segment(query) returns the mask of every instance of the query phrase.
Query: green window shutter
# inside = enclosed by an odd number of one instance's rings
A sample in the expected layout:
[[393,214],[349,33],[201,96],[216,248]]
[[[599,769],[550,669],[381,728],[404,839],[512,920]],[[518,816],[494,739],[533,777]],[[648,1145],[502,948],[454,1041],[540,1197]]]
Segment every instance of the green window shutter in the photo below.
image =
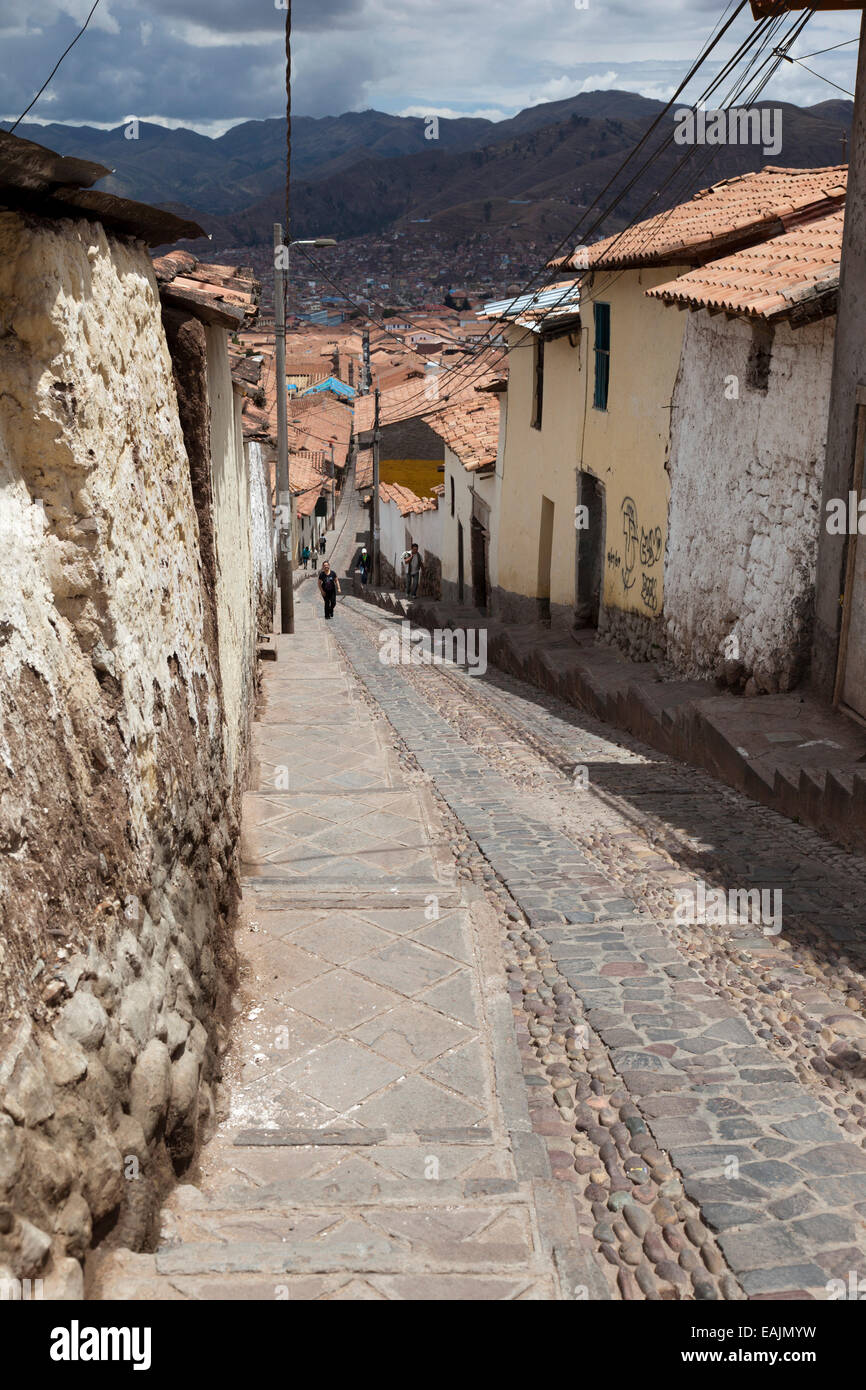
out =
[[605,303],[594,303],[595,369],[594,408],[606,411],[608,402],[610,367],[610,305]]

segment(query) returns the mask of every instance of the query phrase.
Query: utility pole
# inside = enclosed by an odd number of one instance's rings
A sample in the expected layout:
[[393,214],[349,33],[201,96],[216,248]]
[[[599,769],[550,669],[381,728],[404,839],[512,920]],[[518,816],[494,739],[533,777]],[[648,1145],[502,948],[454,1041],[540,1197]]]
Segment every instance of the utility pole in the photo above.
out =
[[866,15],[862,18],[851,139],[828,425],[820,516],[816,578],[816,606],[811,675],[813,688],[820,697],[832,701],[836,693],[842,614],[842,598],[845,587],[848,536],[832,534],[827,530],[828,502],[835,498],[847,498],[855,475],[858,404],[858,388],[866,387],[866,209]]
[[335,472],[334,449],[333,443],[330,446],[330,476],[332,485],[331,494],[331,530],[335,529],[335,514],[336,510],[335,491]]
[[374,587],[380,587],[381,582],[380,559],[380,512],[379,479],[380,464],[379,460],[380,442],[379,414],[380,400],[380,394],[378,386],[375,391],[374,404],[373,467],[373,531],[372,546]]
[[285,290],[288,255],[288,247],[283,245],[283,230],[280,224],[274,224],[275,312],[277,423],[277,465],[278,583],[280,595],[281,632],[288,635],[294,632],[293,572],[290,481],[289,476],[286,378]]
[[370,336],[369,329],[363,329],[363,370],[362,393],[365,395],[369,394],[371,382],[370,377]]

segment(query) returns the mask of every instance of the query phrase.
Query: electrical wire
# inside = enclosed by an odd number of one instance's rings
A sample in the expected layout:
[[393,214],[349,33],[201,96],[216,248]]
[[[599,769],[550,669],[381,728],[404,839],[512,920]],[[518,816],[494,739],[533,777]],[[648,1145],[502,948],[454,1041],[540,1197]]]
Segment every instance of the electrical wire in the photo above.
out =
[[[725,18],[734,0],[729,0],[726,8],[700,53],[667,104],[654,120],[637,145],[633,147],[591,206],[597,206],[623,171],[651,137],[683,91],[688,85],[745,7],[749,0],[738,0],[736,10],[729,18]],[[543,271],[547,269],[548,262],[567,244],[573,244],[574,237],[588,214],[584,214],[559,242],[547,259],[534,273],[505,309],[505,315],[525,293]],[[739,53],[756,41],[756,34],[760,34],[771,21],[765,19],[744,43],[727,66],[738,60]],[[340,288],[335,281],[329,278],[303,248],[298,248],[306,257],[310,264],[317,268],[333,287]],[[493,330],[492,324],[480,341],[474,345],[473,351],[477,355],[483,346],[485,339],[489,339]],[[375,323],[391,336],[397,337],[371,316],[366,315],[368,321]],[[594,225],[596,226],[609,215],[613,208],[607,208]],[[447,368],[445,373],[465,371],[466,367],[461,365],[451,368]],[[636,180],[634,180],[620,194],[614,206],[623,198]],[[348,302],[353,303],[353,307],[359,308],[348,295]],[[708,94],[718,82],[719,78],[708,90]],[[640,172],[645,172],[652,158]],[[654,159],[661,151],[657,151]]]
[[[773,42],[779,23],[784,21],[784,16],[772,16],[761,31],[761,44],[751,60],[745,74],[737,78],[726,99],[730,107],[743,98],[745,85],[754,77],[756,82],[755,89],[748,94],[747,101],[754,102],[781,65],[782,58],[777,48],[762,60],[755,73],[755,66],[764,50]],[[671,183],[693,157],[694,151],[692,147],[661,188],[656,190],[628,226],[612,242],[612,248],[631,227],[644,209]],[[791,45],[800,35],[814,12],[809,10],[795,20],[783,44],[778,47],[782,49]],[[643,242],[635,249],[639,251],[650,237],[655,235],[673,213],[676,206],[675,202],[658,224],[654,218],[649,219]],[[532,329],[527,329],[517,342],[504,350],[504,355],[522,346],[526,340],[534,337]],[[701,167],[701,174],[717,157],[719,149],[713,148],[708,158]],[[466,392],[474,379],[479,379],[481,372],[477,372],[462,382],[461,391]],[[604,292],[608,293],[613,284],[626,272],[627,266],[605,285]],[[588,299],[582,297],[581,304],[593,302],[599,296],[593,296]],[[761,78],[761,71],[770,65],[770,70]],[[571,291],[569,286],[561,298]],[[666,141],[662,148],[666,148],[670,141]],[[718,84],[717,78],[710,90]],[[457,367],[458,371],[467,369]],[[553,308],[558,301],[554,301]]]
[[92,17],[101,0],[94,0],[94,3],[82,27],[60,57],[46,80],[30,103],[11,127],[9,133],[13,133],[17,127],[34,106],[48,86],[64,60],[70,51],[77,43],[87,28]]
[[[760,23],[704,91],[699,100],[699,104],[704,103],[752,46],[757,48],[757,52],[753,55],[745,76],[737,79],[727,98],[729,103],[738,100],[744,86],[761,54],[774,40],[779,27],[784,21],[785,16],[769,16]],[[674,137],[672,133],[646,162],[640,171],[620,193],[611,205],[602,212],[593,225],[588,235],[605,220],[639,178],[645,173],[673,141]],[[652,202],[656,201],[664,189],[694,156],[694,148],[690,148],[686,155],[661,188],[654,191],[644,205],[634,216],[626,227],[613,239],[612,246],[616,244],[630,229]],[[472,372],[472,366],[462,364],[450,370],[456,374],[464,373],[464,379],[460,387],[461,391],[468,389],[474,380],[480,379],[481,371]],[[785,44],[790,44],[799,34],[813,12],[809,11],[795,22]],[[504,349],[500,357],[522,345],[525,340],[534,336],[530,328],[517,343]],[[713,148],[710,158],[704,165],[708,164],[717,157],[718,150]],[[646,232],[647,237],[655,232],[656,228],[653,223]],[[548,269],[546,265],[538,270],[528,283],[532,282],[543,269]],[[561,298],[565,298],[570,291],[570,286],[563,291]],[[771,61],[771,56],[763,60],[762,67]],[[518,295],[511,302],[510,308],[522,296]],[[617,175],[607,184],[608,189],[615,182]],[[549,308],[554,308],[559,301],[555,301]],[[585,217],[576,225],[580,226]],[[674,211],[672,207],[668,215]],[[598,200],[592,205],[597,206]],[[781,59],[776,64],[777,68]]]
[[847,96],[853,99],[856,94],[825,77],[809,67],[801,60],[784,54],[784,61],[794,64],[796,63],[813,76],[833,87]]

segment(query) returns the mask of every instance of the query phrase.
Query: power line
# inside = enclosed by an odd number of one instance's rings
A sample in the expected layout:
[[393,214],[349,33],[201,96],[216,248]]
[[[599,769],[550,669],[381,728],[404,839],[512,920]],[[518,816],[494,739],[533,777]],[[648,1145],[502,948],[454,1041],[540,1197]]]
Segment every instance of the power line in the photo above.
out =
[[821,55],[855,43],[859,43],[859,36],[829,47],[822,50],[818,50],[801,56],[805,59]]
[[13,133],[17,127],[33,107],[52,80],[65,58],[81,37],[87,28],[100,0],[95,0],[84,24],[58,60],[48,77],[25,110],[10,129],[9,133]]
[[[634,146],[598,196],[592,206],[597,206],[606,193],[613,185],[619,176],[650,138],[661,122],[670,111],[675,102],[745,7],[749,0],[740,0],[734,13],[725,21],[726,16],[734,0],[729,0],[726,8],[714,31],[667,104],[652,123],[636,146]],[[587,211],[565,235],[549,255],[546,262],[541,265],[518,292],[507,307],[506,312],[524,295],[540,274],[547,269],[547,263],[568,243],[573,243],[573,239],[588,215]],[[590,232],[604,220],[641,175],[661,152],[662,146],[641,169],[635,179],[621,191],[613,205],[605,210],[590,230]],[[732,63],[736,62],[741,52],[756,41],[756,36],[764,32],[771,21],[766,20],[761,22],[754,33],[740,46],[740,50],[726,66],[729,70]],[[493,329],[492,324],[478,343],[474,344],[474,355],[480,352],[485,341],[490,340]],[[454,367],[446,369],[446,373],[471,371],[471,365],[461,364]],[[708,90],[708,95],[724,76],[724,68],[722,74]],[[341,288],[322,271],[323,277],[336,288]],[[320,270],[313,258],[304,252],[310,264]],[[367,314],[368,320],[373,323],[378,322]],[[384,325],[378,324],[387,333]],[[421,392],[417,398],[421,400]]]
[[[749,68],[751,69],[763,49],[767,47],[780,24],[784,22],[784,16],[770,16],[761,21],[728,61],[698,99],[699,103],[706,100],[728,75],[750,48],[758,46],[757,55],[753,55]],[[743,8],[741,3],[735,13],[713,41],[708,43],[667,106],[653,123],[640,142],[629,154],[612,177],[592,206],[597,206],[607,190],[611,188],[637,151],[647,140],[659,123],[670,110],[678,95],[688,83],[730,25],[737,17]],[[672,132],[649,157],[625,187],[621,189],[613,202],[606,207],[584,235],[590,236],[609,216],[631,189],[674,140]],[[505,314],[511,309],[544,270],[550,270],[549,261],[566,242],[571,240],[574,235],[582,226],[591,212],[591,207],[553,251],[547,262],[538,269],[506,309]],[[641,215],[659,195],[662,190],[656,190],[615,239],[614,243],[621,238]],[[464,385],[468,385],[479,376],[480,372],[472,373],[472,367],[462,364],[450,370],[459,373],[469,372],[470,376]],[[690,160],[694,152],[690,150],[679,166],[680,169]],[[748,78],[748,71],[745,77],[738,80],[734,85],[741,87]],[[569,292],[567,288],[563,293],[562,299]],[[493,325],[485,336],[489,338]],[[531,330],[527,330],[527,334],[531,336]],[[677,170],[670,177],[675,177]],[[512,349],[505,348],[505,353]],[[558,301],[549,307],[554,307]]]
[[802,67],[813,76],[833,87],[847,96],[853,99],[856,94],[844,88],[810,68],[802,60],[786,55],[782,55],[785,61],[793,64],[795,63]]
[[[755,64],[763,52],[772,41],[778,28],[784,21],[784,16],[771,16],[762,21],[742,44],[733,56],[723,67],[721,71],[705,90],[698,102],[706,100],[725,78],[751,47],[757,47],[757,52],[753,54],[746,73],[735,81],[728,98],[729,103],[737,100],[750,76]],[[600,214],[586,235],[590,235],[601,223],[607,219],[622,199],[638,180],[653,164],[673,141],[672,133],[653,153],[627,185],[620,192],[611,204]],[[632,218],[627,226],[614,239],[612,246],[628,231],[641,216],[644,211],[658,198],[665,187],[670,183],[692,158],[694,154],[694,148],[691,148],[660,189],[654,190],[643,206]],[[471,364],[467,366],[463,364],[452,369],[453,373],[470,373],[461,384],[461,389],[465,389],[481,376],[481,370],[476,369],[474,373]],[[811,14],[811,10],[804,18],[799,18],[792,27],[787,40],[788,45],[798,36]],[[505,348],[499,354],[500,358],[516,347],[521,346],[526,339],[532,336],[532,330],[526,330],[522,338],[510,348]],[[634,152],[630,155],[616,173],[605,188],[610,188],[620,173],[627,165]],[[550,268],[544,265],[533,275],[524,290],[530,286],[541,270]],[[714,149],[709,159],[705,163],[703,167],[707,167],[717,156],[718,151]],[[645,235],[645,240],[651,235],[656,227],[649,227]],[[575,230],[579,229],[588,214],[585,214],[578,223]],[[517,295],[505,312],[512,307],[521,296]],[[564,298],[570,291],[567,287],[560,298]],[[761,67],[771,60],[766,57]],[[653,122],[653,128],[659,123]],[[455,380],[453,384],[457,385],[459,381]],[[682,91],[684,83],[678,90]],[[707,49],[705,55],[712,49]],[[555,301],[553,307],[560,301]],[[670,109],[671,102],[666,110]],[[737,11],[738,15],[742,6]],[[665,114],[664,111],[659,118]]]
[[[745,73],[736,79],[727,97],[729,107],[742,98],[745,88],[762,53],[774,39],[776,30],[785,16],[774,16],[756,31],[762,40],[757,52],[753,55]],[[759,96],[781,64],[783,54],[779,56],[779,50],[773,50],[760,64],[755,74],[756,84],[755,90],[748,94],[747,100],[754,101]],[[660,189],[656,190],[633,218],[629,224],[612,242],[612,247],[626,233],[643,212],[678,175],[694,155],[694,146],[674,170]],[[797,39],[814,13],[810,10],[795,20],[781,48],[789,46]],[[672,214],[676,207],[675,203],[663,217],[661,224],[656,223],[654,219],[649,219],[650,224],[647,228],[642,245],[659,229]],[[500,357],[522,346],[526,339],[532,337],[532,330],[528,328],[517,342],[500,353]],[[701,167],[701,174],[718,157],[718,149],[714,148]],[[476,370],[474,376],[470,367],[470,375],[462,384],[462,389],[467,389],[480,375],[480,371]],[[605,285],[605,294],[625,272],[625,268]],[[671,143],[671,136],[649,161],[645,167],[649,167],[655,158]],[[776,61],[766,75],[758,81],[758,76],[772,61],[775,56]],[[721,76],[727,75],[731,65],[727,64]],[[710,85],[709,92],[718,84],[718,78]],[[601,221],[609,215],[609,209],[602,214]],[[595,296],[581,302],[593,303]],[[567,287],[560,299],[571,291]],[[467,367],[458,367],[456,371],[466,371]],[[747,46],[741,45],[740,53]]]

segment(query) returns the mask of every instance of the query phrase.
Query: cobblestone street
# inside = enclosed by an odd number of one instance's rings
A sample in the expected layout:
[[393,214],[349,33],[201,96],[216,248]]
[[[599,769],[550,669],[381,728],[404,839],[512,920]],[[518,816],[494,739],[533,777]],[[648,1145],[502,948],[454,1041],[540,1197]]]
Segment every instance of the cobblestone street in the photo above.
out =
[[[326,629],[312,583],[298,591],[296,636],[277,639],[278,662],[267,666],[255,741],[259,788],[245,799],[241,988],[219,1127],[196,1176],[169,1197],[155,1253],[106,1255],[96,1274],[95,1296],[167,1298],[827,1299],[828,1283],[860,1268],[866,1208],[863,936],[855,901],[864,863],[701,775],[608,731],[558,702],[492,670],[480,679],[454,667],[383,665],[378,653],[397,620],[347,597]],[[782,932],[767,935],[758,923],[707,925],[675,922],[675,893],[700,881],[710,888],[782,889]],[[357,518],[350,515],[338,567],[349,567]]]

